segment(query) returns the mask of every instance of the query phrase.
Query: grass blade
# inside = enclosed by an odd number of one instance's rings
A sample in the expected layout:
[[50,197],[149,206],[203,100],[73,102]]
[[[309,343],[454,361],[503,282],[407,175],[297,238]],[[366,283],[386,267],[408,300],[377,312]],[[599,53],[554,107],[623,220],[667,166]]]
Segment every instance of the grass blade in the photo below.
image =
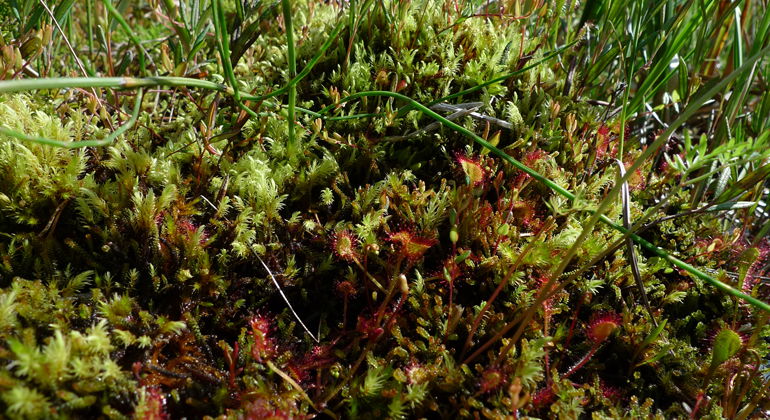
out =
[[22,140],[45,145],[70,149],[88,147],[98,147],[107,145],[112,143],[116,138],[124,133],[134,125],[138,117],[142,102],[144,92],[140,89],[137,94],[133,110],[131,115],[128,121],[108,136],[100,140],[89,140],[70,142],[62,141],[36,136],[32,136],[12,130],[6,127],[0,126],[0,133]]
[[[288,76],[291,81],[296,75],[296,61],[291,6],[288,0],[281,0],[286,34],[287,46],[288,72]],[[299,149],[297,143],[295,135],[295,109],[297,92],[295,84],[288,84],[288,151],[290,157],[295,156],[299,153]]]

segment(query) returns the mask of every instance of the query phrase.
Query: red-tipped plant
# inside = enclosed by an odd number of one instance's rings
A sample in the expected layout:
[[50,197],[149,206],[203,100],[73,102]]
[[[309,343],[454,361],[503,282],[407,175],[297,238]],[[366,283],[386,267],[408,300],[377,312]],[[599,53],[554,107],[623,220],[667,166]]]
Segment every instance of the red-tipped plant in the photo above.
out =
[[270,321],[265,316],[259,315],[255,315],[249,322],[252,332],[254,343],[251,349],[251,353],[256,361],[260,362],[264,359],[268,359],[275,353],[275,346],[274,339],[270,336],[271,328]]
[[337,282],[336,291],[343,296],[343,316],[342,325],[344,329],[347,323],[347,316],[349,300],[351,296],[355,296],[357,292],[356,288],[352,281],[348,280]]
[[346,230],[342,230],[334,234],[332,241],[332,248],[334,253],[338,258],[350,262],[358,261],[358,241],[350,231]]
[[479,383],[479,392],[482,394],[488,393],[495,390],[499,388],[506,383],[506,375],[498,368],[493,367],[489,368],[482,373]]
[[600,380],[599,389],[601,392],[601,396],[611,402],[614,402],[621,399],[623,395],[621,389],[609,384],[605,380]]
[[167,404],[165,395],[158,386],[154,386],[141,388],[139,391],[139,399],[138,408],[134,414],[134,418],[150,420],[165,420],[169,418],[169,415],[166,408]]
[[228,386],[230,390],[237,390],[236,380],[237,376],[243,371],[243,368],[238,368],[237,366],[240,349],[238,341],[235,341],[234,346],[232,348],[223,340],[218,343],[223,352],[228,366]]
[[562,376],[565,378],[569,377],[586,364],[595,354],[600,347],[621,324],[621,317],[617,314],[613,312],[604,312],[593,315],[587,329],[587,336],[592,344],[590,350],[574,365]]
[[537,409],[543,408],[550,405],[556,400],[556,396],[552,387],[553,386],[548,385],[548,386],[539,390],[535,392],[532,398],[532,402],[533,406]]
[[359,242],[355,236],[349,230],[345,229],[338,232],[333,235],[331,244],[334,255],[338,258],[345,261],[355,263],[377,288],[384,292],[385,290],[378,280],[368,272],[365,266],[361,262],[358,247],[359,249]]
[[594,343],[594,346],[601,344],[620,326],[621,321],[621,317],[617,314],[613,312],[604,312],[593,316],[589,324],[587,335],[590,340]]
[[466,183],[475,187],[478,186],[483,185],[486,180],[487,175],[478,158],[472,158],[457,152],[455,157],[465,176]]
[[411,230],[403,229],[392,233],[388,237],[388,241],[398,244],[400,252],[405,258],[411,262],[413,262],[421,258],[436,242],[435,240],[416,236]]
[[[532,168],[536,167],[537,163],[548,154],[542,150],[538,149],[533,151],[527,152],[522,158],[522,163],[528,167]],[[520,189],[523,188],[524,184],[531,179],[530,175],[522,171],[520,171],[514,180],[513,184],[515,187]]]

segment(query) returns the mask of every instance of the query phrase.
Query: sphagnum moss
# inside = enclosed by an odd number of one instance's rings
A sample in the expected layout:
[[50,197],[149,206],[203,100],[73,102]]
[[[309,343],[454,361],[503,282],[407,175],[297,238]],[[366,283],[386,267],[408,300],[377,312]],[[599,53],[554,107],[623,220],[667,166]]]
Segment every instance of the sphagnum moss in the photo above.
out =
[[[595,417],[599,418],[758,417],[767,407],[768,316],[760,309],[767,300],[766,177],[770,120],[757,72],[766,71],[768,15],[752,0],[739,21],[716,4],[668,6],[589,2],[580,17],[575,5],[479,5],[428,0],[416,3],[359,1],[347,3],[155,2],[113,6],[91,1],[54,6],[53,15],[78,51],[92,78],[38,78],[77,74],[49,15],[34,2],[0,3],[3,42],[0,127],[0,160],[0,357],[7,366],[0,375],[0,405],[10,418],[226,416],[236,418],[352,417]],[[642,244],[633,263],[624,244],[624,213]],[[645,309],[631,268],[635,263],[650,305]],[[703,113],[712,98],[727,102],[727,112]],[[624,205],[615,193],[625,181],[632,198]],[[712,279],[734,293],[728,296],[706,283]],[[628,175],[618,182],[616,160],[625,165]],[[628,22],[637,30],[630,35],[616,32]],[[433,119],[443,123],[437,130],[423,130]],[[737,34],[729,52],[724,34]],[[87,88],[102,88],[98,102]],[[683,263],[672,269],[668,253]]]

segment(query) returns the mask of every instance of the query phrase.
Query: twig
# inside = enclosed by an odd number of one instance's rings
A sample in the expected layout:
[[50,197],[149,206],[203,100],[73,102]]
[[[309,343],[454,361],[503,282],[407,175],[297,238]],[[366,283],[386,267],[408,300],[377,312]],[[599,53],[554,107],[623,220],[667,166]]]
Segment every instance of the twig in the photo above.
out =
[[510,122],[487,115],[476,112],[473,111],[484,104],[475,102],[468,104],[460,104],[456,105],[445,103],[441,103],[431,106],[431,109],[443,111],[457,111],[463,109],[469,109],[468,105],[473,104],[473,110],[467,114],[470,116],[481,120],[488,121],[501,127],[508,129],[513,129],[513,126]]
[[317,344],[319,341],[317,337],[312,333],[300,318],[296,312],[274,276],[267,265],[261,258],[254,250],[250,248],[252,252],[257,258],[268,273],[272,281],[278,290],[280,294],[295,318],[306,332]]
[[[283,12],[287,46],[288,77],[291,81],[295,77],[297,73],[292,17],[291,10],[291,6],[288,0],[281,0]],[[296,84],[289,84],[287,113],[288,127],[288,146],[290,158],[299,155],[299,148],[295,133],[295,109],[297,93]]]
[[[407,140],[426,133],[437,130],[442,124],[439,122],[433,122],[424,127],[402,136],[390,136],[382,138],[381,141],[389,141],[393,142]],[[446,117],[447,120],[452,121],[472,113],[474,109],[461,109]]]

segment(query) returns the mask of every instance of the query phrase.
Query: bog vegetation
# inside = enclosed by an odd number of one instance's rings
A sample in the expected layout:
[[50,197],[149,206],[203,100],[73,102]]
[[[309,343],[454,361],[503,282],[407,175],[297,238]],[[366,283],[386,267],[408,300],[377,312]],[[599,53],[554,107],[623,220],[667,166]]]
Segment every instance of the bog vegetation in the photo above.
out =
[[461,0],[258,0],[36,1],[0,0],[0,383],[0,406],[8,418],[393,418],[760,418],[770,410],[770,317],[768,175],[770,171],[770,11],[764,1],[668,0],[613,1]]

